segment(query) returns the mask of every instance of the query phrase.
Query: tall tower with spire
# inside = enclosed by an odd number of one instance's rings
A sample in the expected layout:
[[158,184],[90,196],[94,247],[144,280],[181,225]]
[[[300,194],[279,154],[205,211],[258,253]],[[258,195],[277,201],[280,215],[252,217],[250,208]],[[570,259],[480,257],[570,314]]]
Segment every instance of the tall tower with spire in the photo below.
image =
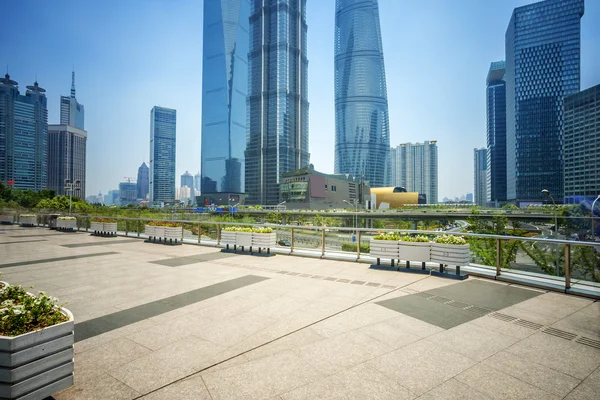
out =
[[84,106],[77,101],[75,87],[75,71],[72,71],[72,83],[70,96],[61,96],[61,101],[60,124],[71,126],[84,130]]

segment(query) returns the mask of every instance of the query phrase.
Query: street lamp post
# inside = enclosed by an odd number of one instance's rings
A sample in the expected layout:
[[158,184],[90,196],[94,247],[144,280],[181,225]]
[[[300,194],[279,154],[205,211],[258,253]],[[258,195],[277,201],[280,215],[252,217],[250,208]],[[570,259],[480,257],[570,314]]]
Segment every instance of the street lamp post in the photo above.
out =
[[[557,214],[556,205],[555,201],[551,195],[551,194],[548,189],[543,189],[541,192],[542,194],[547,196],[552,200],[553,204],[554,211],[555,229],[555,238],[558,239],[558,233]],[[558,256],[559,248],[557,243],[556,248],[556,276],[559,276],[559,254]]]
[[591,224],[592,230],[591,241],[594,242],[595,240],[594,220],[594,209],[596,201],[597,201],[600,199],[600,195],[598,195],[596,199],[593,202],[591,208]]
[[357,223],[358,215],[357,206],[358,208],[357,200],[355,199],[353,204],[346,200],[344,200],[342,201],[350,205],[354,208],[355,212],[353,219],[354,235],[356,235]]
[[279,211],[279,207],[284,204],[286,204],[286,201],[284,201],[280,203],[276,206],[276,211]]
[[69,215],[73,214],[72,213],[72,201],[73,191],[76,190],[80,190],[79,186],[81,182],[80,180],[76,180],[72,183],[70,179],[65,179],[64,184],[65,182],[65,191],[69,192]]

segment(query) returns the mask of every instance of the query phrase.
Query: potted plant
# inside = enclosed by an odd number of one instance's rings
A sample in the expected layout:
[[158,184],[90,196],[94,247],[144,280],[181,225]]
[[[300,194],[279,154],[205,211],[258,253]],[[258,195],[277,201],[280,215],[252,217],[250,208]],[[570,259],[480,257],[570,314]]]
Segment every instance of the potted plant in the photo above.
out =
[[400,238],[399,245],[399,259],[410,261],[430,262],[430,254],[431,244],[430,240],[427,236],[421,235],[411,236],[407,235]]
[[399,255],[399,244],[400,236],[395,232],[390,232],[377,235],[371,240],[370,249],[370,255],[378,259],[382,258],[391,260],[398,259]]
[[62,216],[57,218],[57,224],[56,226],[58,230],[66,232],[72,232],[76,230],[77,228],[77,222],[76,217],[68,216]]
[[14,215],[10,214],[0,214],[0,223],[3,224],[13,224],[14,222]]
[[161,221],[152,221],[145,226],[145,231],[152,242],[156,242],[157,238],[159,242],[167,243],[167,239],[171,244],[181,244],[181,240],[183,235],[183,227],[173,222]]
[[269,249],[276,246],[276,234],[272,228],[254,228],[252,231],[252,246],[255,246],[259,248],[265,248]]
[[0,398],[14,399],[22,397],[40,399],[45,398],[73,384],[73,370],[74,318],[70,311],[58,305],[56,299],[48,296],[41,291],[38,296],[26,292],[21,286],[12,286],[4,282],[0,282],[0,367],[2,372],[0,376]]
[[19,216],[19,220],[20,226],[25,227],[32,227],[36,225],[37,223],[37,216],[34,214],[22,214]]
[[117,230],[117,220],[109,218],[93,218],[91,221],[90,227],[94,235],[105,236],[116,236]]
[[[227,227],[223,228],[222,232],[235,232],[235,241],[233,244],[244,247],[248,247],[252,246],[252,241],[253,229],[249,227]],[[231,236],[229,236],[228,240],[231,240]],[[223,235],[220,239],[222,240]]]
[[439,264],[446,265],[467,266],[470,262],[470,247],[466,240],[462,236],[448,235],[441,235],[436,237],[431,245],[431,261]]

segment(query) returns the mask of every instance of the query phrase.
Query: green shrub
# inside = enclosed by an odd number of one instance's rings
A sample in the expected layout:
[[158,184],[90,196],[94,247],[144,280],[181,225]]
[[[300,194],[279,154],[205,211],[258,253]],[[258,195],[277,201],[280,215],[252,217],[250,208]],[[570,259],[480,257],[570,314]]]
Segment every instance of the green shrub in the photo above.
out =
[[398,233],[394,232],[388,232],[390,233],[385,233],[379,234],[375,236],[374,237],[375,240],[382,240],[399,241],[400,239],[400,237]]
[[226,227],[222,229],[223,231],[234,232],[256,233],[271,233],[273,232],[272,228],[265,227],[265,228],[240,227],[234,226],[230,226],[232,227]]
[[[342,251],[352,252],[356,252],[357,250],[357,244],[355,243],[343,242],[342,245]],[[360,249],[361,253],[370,253],[370,245],[366,243],[361,243],[360,245]]]
[[62,217],[58,217],[57,220],[76,220],[76,217],[66,216],[60,216]]
[[467,241],[462,237],[461,236],[447,235],[441,235],[434,238],[434,243],[446,244],[453,245],[468,245]]
[[422,235],[411,236],[407,235],[400,238],[400,241],[409,242],[430,242],[430,238],[429,237]]

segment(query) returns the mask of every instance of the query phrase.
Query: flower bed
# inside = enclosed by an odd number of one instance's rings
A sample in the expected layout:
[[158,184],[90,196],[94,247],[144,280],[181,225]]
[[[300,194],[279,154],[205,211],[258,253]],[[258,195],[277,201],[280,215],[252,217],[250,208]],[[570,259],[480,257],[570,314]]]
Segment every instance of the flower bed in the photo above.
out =
[[183,227],[177,224],[172,222],[158,221],[153,221],[146,225],[145,226],[145,231],[148,236],[150,241],[154,243],[158,242],[161,243],[177,244],[181,244],[181,240],[183,236]]
[[225,227],[221,232],[221,243],[228,245],[234,245],[244,247],[249,247],[254,246],[259,248],[265,248],[269,249],[276,246],[276,235],[271,228],[261,228],[239,227]]
[[437,263],[445,265],[467,266],[470,262],[470,247],[464,238],[458,236],[448,235],[440,235],[442,236],[437,236],[431,246],[431,261]]
[[37,216],[34,214],[21,214],[19,217],[19,222],[22,227],[32,227],[36,225],[37,223]]
[[75,217],[58,217],[56,222],[56,226],[58,230],[67,232],[71,232],[76,230],[77,228],[77,221]]
[[28,293],[20,286],[11,286],[4,282],[0,282],[0,355],[0,397],[14,399],[25,395],[29,399],[42,399],[70,386],[73,384],[73,370],[74,318],[70,311],[57,305],[57,300],[46,295],[42,292],[37,296]]

